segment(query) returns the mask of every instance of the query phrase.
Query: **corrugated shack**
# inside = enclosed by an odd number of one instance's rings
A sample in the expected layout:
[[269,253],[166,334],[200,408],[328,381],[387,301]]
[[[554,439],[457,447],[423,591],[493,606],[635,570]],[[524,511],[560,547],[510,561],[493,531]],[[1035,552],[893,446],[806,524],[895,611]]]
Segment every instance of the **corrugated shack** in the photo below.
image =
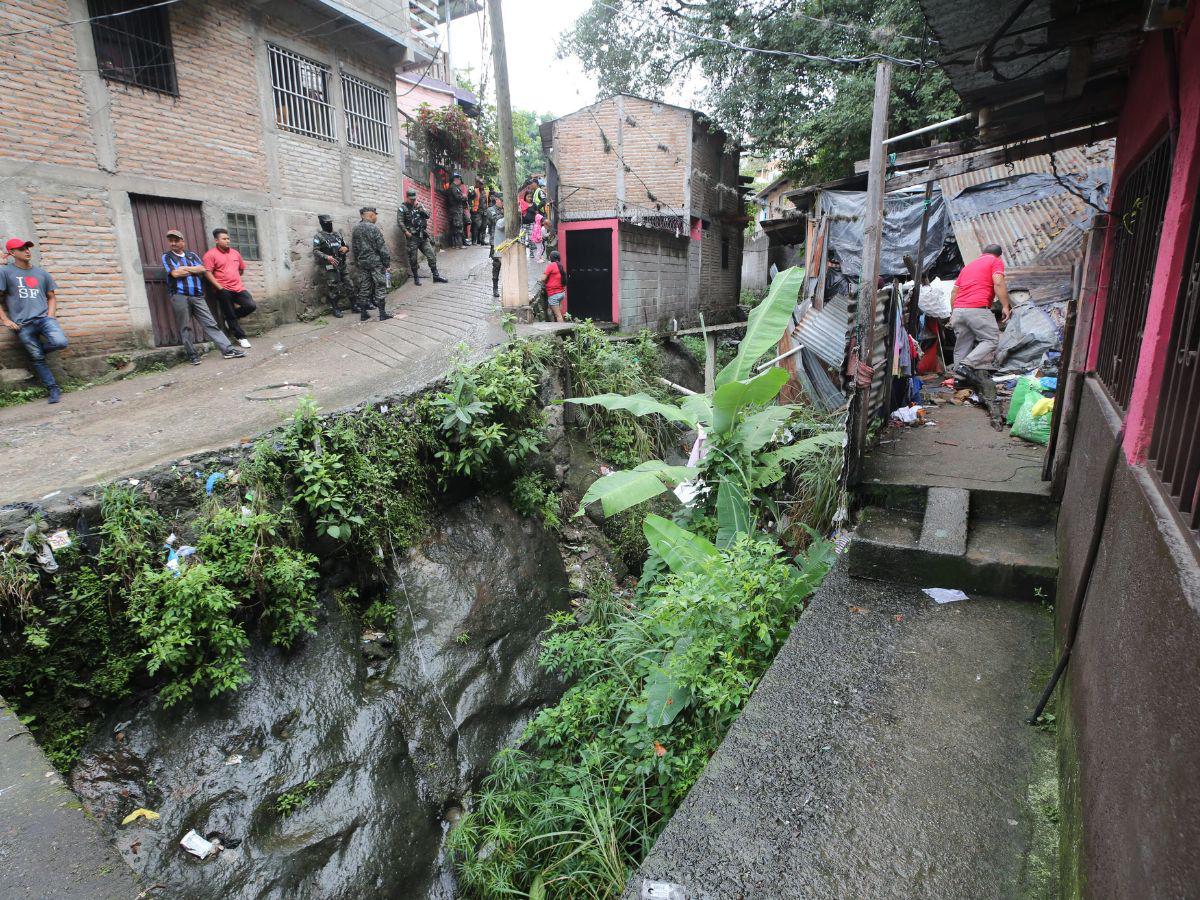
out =
[[[1072,269],[1082,261],[1085,234],[1094,210],[1107,196],[1112,164],[1111,140],[1044,155],[990,165],[941,179],[933,186],[904,184],[905,176],[896,175],[897,188],[886,194],[880,273],[884,285],[876,309],[874,360],[891,362],[873,366],[870,415],[890,413],[895,379],[916,376],[919,353],[913,353],[907,333],[912,329],[922,352],[945,336],[925,315],[910,317],[906,308],[920,245],[920,273],[952,280],[963,263],[977,257],[986,243],[1003,245],[1007,279],[1017,308],[997,355],[1000,368],[1024,371],[1036,364],[1044,352],[1061,344],[1064,312],[1072,290]],[[866,174],[860,174],[833,182],[800,188],[785,195],[796,208],[784,216],[761,223],[774,245],[802,247],[795,263],[804,265],[807,277],[793,317],[793,327],[780,344],[780,352],[795,351],[787,361],[796,378],[795,389],[827,409],[842,404],[851,384],[849,344],[857,329],[857,300],[863,242]]]

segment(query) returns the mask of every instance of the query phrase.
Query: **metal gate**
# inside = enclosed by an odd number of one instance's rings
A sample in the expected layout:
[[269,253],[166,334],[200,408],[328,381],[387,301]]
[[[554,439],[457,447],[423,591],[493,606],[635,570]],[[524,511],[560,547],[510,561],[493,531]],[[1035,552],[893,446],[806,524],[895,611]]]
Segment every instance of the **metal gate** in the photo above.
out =
[[[197,202],[137,195],[131,195],[130,199],[137,233],[140,257],[149,305],[155,346],[179,346],[182,342],[168,295],[167,274],[160,257],[167,251],[166,232],[175,228],[184,234],[187,248],[202,257],[207,246],[201,204]],[[197,323],[193,322],[193,329],[198,337],[204,335]]]
[[570,230],[565,232],[565,256],[569,286],[567,301],[569,311],[574,318],[608,322],[613,320],[613,287],[612,228]]

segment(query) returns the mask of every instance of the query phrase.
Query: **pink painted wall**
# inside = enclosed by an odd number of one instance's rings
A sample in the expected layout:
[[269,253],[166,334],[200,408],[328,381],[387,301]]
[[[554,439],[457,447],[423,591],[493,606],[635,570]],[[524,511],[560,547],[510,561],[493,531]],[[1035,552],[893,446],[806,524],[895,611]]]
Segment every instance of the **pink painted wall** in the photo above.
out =
[[[612,305],[612,322],[620,323],[619,284],[619,263],[618,242],[619,224],[616,218],[585,221],[560,222],[558,226],[559,236],[559,248],[564,269],[570,274],[570,265],[567,253],[566,233],[572,231],[606,229],[611,230],[612,250],[612,285],[611,289]],[[563,304],[564,313],[569,311],[570,294],[569,289]]]
[[[1131,465],[1144,462],[1151,436],[1175,306],[1179,296],[1187,241],[1200,184],[1200,2],[1192,2],[1186,23],[1171,35],[1175,42],[1179,64],[1179,97],[1180,119],[1168,200],[1141,349],[1126,422],[1125,453]],[[1166,57],[1162,33],[1149,33],[1133,71],[1119,125],[1114,170],[1113,206],[1118,198],[1124,177],[1168,130],[1170,95]],[[1110,228],[1104,252],[1094,320],[1100,326],[1111,277],[1113,232]],[[1092,331],[1087,367],[1093,370],[1097,362],[1101,328]]]

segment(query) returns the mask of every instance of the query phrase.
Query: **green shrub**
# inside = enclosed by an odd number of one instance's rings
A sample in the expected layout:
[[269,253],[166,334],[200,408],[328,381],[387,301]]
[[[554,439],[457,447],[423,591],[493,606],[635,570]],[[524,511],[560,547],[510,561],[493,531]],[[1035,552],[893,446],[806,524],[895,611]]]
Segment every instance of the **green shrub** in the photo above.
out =
[[561,527],[561,498],[550,481],[540,473],[529,473],[519,477],[513,481],[510,493],[514,509],[521,515],[530,518],[537,516],[550,531],[558,531]]
[[798,568],[783,558],[773,541],[744,537],[691,572],[661,576],[632,608],[615,602],[581,626],[570,613],[555,614],[543,645],[542,664],[575,682],[558,703],[542,711],[526,729],[524,749],[499,753],[472,810],[450,837],[462,883],[471,897],[498,897],[544,890],[547,897],[614,897],[692,785],[770,663],[807,598],[829,566],[825,547],[815,548]]

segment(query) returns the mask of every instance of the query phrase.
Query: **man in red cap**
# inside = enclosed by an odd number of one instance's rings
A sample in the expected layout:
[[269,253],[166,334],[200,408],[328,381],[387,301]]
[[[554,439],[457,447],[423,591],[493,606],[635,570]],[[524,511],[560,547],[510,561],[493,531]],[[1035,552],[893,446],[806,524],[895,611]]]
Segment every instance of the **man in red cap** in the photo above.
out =
[[0,324],[16,332],[30,358],[34,370],[48,390],[48,402],[54,404],[61,400],[61,392],[51,371],[46,362],[46,354],[64,349],[68,346],[67,337],[55,318],[57,285],[52,276],[42,268],[32,264],[31,248],[35,246],[32,241],[11,238],[4,247],[10,256],[10,264],[0,267],[0,297],[4,298],[0,312]]

